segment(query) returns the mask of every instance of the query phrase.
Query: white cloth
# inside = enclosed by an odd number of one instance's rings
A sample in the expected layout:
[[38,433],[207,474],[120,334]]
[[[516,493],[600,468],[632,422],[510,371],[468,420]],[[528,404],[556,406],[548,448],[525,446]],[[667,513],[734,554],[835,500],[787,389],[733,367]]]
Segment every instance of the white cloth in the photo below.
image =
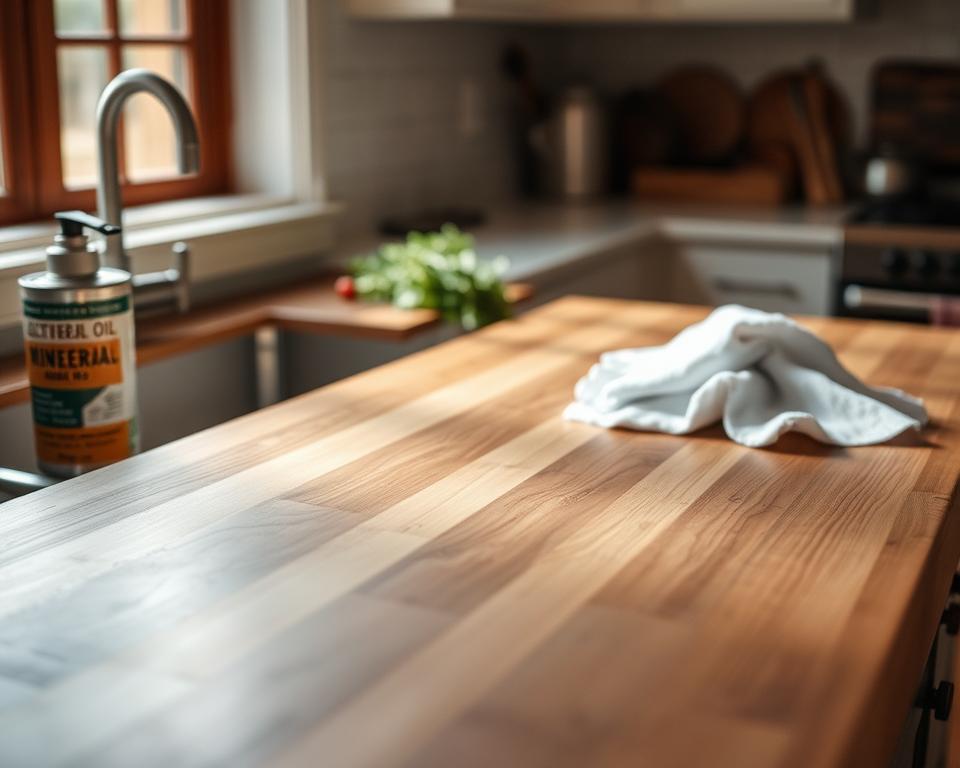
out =
[[607,352],[576,385],[574,402],[565,409],[565,418],[605,427],[625,427],[684,435],[721,420],[728,437],[743,445],[755,447],[771,445],[786,431],[802,432],[824,443],[851,446],[884,442],[911,428],[919,429],[928,422],[922,401],[895,389],[868,387],[845,369],[827,344],[785,316],[729,304],[715,310],[704,320],[685,329],[664,346]]

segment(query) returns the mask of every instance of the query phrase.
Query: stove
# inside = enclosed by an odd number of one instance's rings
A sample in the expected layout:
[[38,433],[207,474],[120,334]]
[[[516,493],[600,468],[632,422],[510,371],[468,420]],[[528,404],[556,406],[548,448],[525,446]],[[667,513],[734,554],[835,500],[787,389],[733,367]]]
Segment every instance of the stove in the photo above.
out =
[[929,323],[947,297],[960,296],[960,200],[949,198],[912,198],[864,203],[851,214],[845,227],[843,248],[839,262],[835,314]]
[[960,200],[941,198],[899,198],[888,200],[868,201],[855,210],[848,221],[852,225],[883,225],[946,228],[960,228]]

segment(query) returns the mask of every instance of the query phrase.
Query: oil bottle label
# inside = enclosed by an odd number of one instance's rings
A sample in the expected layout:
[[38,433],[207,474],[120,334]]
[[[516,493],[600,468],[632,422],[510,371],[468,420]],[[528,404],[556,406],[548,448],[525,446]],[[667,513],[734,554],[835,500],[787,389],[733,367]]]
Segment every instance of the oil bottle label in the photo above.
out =
[[73,304],[54,304],[24,300],[25,355],[30,379],[37,454],[42,463],[84,467],[101,465],[125,458],[136,452],[137,444],[133,320],[129,297],[123,296],[105,300]]

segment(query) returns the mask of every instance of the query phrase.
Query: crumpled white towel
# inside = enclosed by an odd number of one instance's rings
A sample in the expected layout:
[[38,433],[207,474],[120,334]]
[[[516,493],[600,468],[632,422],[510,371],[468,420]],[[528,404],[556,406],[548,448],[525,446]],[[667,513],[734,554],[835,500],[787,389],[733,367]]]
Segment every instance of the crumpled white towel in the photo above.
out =
[[704,320],[687,328],[663,346],[607,352],[576,385],[575,400],[564,412],[565,418],[609,428],[622,427],[684,435],[721,420],[728,436],[742,445],[756,447],[771,445],[786,431],[802,432],[824,443],[852,446],[884,442],[911,428],[919,429],[928,422],[922,401],[896,389],[868,387],[845,369],[827,344],[786,316],[729,304],[715,310]]

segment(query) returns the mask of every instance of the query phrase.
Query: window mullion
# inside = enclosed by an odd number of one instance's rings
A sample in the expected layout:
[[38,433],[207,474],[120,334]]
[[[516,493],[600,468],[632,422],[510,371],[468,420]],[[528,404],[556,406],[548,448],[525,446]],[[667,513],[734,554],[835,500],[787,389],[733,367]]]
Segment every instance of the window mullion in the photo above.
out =
[[[122,57],[122,47],[120,35],[119,0],[106,0],[108,27],[111,33],[109,53],[110,80],[123,70]],[[126,157],[123,118],[121,114],[117,134],[118,169],[122,183],[126,181]],[[113,222],[120,226],[122,222]]]
[[106,7],[106,27],[112,37],[115,38],[119,37],[120,31],[119,21],[118,0],[104,0]]
[[0,120],[4,124],[0,128],[0,140],[3,144],[0,160],[4,166],[4,192],[0,199],[0,222],[7,222],[30,215],[36,207],[34,180],[35,176],[32,117],[29,113],[28,53],[26,39],[17,31],[25,28],[27,7],[25,0],[14,0],[0,6],[0,76],[3,80],[0,84]]

